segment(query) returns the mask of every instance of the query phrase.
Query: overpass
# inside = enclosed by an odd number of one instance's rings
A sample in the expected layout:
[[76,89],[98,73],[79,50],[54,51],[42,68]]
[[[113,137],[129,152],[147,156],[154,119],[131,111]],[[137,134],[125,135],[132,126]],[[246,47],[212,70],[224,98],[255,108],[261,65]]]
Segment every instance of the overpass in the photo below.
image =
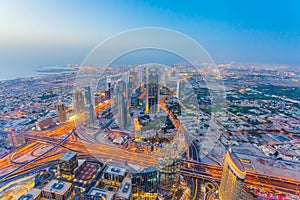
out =
[[[260,174],[252,172],[246,172],[246,176],[245,183],[246,186],[252,186],[267,188],[278,191],[290,194],[299,195],[300,197],[300,181],[282,177],[278,177],[270,175]],[[212,165],[198,162],[196,161],[192,161],[184,160],[183,165],[181,169],[183,175],[186,175],[190,177],[201,179],[210,177],[211,180],[220,181],[223,170],[221,166]],[[185,167],[189,165],[189,164],[193,166],[192,168],[188,167]]]

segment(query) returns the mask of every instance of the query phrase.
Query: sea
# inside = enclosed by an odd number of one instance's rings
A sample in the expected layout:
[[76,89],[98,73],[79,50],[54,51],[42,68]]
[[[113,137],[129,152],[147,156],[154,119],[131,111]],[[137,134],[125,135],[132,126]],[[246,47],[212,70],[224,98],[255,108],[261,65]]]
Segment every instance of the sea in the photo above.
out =
[[32,67],[28,67],[24,68],[18,67],[19,68],[13,67],[1,69],[0,76],[0,81],[7,80],[11,80],[21,78],[33,77],[47,75],[51,74],[64,73],[75,72],[76,70],[77,65],[67,65],[63,66],[50,66]]

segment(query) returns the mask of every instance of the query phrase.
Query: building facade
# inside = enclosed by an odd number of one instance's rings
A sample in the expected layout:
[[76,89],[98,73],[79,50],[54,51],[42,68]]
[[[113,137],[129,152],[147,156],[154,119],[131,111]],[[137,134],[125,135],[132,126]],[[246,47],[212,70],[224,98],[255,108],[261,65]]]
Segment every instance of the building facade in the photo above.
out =
[[223,170],[219,190],[219,196],[220,200],[239,200],[241,195],[242,190],[246,174],[245,168],[244,167],[242,163],[235,153],[233,153],[230,148],[225,155]]
[[67,121],[67,109],[64,103],[60,102],[56,105],[56,109],[58,118],[58,122],[62,123]]
[[75,171],[75,170],[78,166],[78,161],[77,154],[73,152],[66,152],[59,160],[59,167],[61,176],[65,178],[70,178],[74,177]]

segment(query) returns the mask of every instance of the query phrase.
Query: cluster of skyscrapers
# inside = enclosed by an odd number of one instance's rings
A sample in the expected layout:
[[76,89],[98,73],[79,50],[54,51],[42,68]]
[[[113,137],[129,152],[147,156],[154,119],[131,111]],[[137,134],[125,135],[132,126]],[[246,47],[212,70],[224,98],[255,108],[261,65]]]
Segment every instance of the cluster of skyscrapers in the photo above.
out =
[[91,87],[89,86],[85,86],[84,89],[84,96],[82,89],[76,89],[74,92],[73,96],[74,110],[77,117],[83,115],[83,114],[87,114],[89,118],[89,124],[94,125],[96,124],[94,105],[92,100]]

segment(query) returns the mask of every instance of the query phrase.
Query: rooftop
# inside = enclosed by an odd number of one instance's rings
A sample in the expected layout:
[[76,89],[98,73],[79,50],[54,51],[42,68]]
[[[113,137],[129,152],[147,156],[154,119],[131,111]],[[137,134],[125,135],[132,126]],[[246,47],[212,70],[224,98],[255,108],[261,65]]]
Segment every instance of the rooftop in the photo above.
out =
[[88,195],[94,197],[94,198],[96,197],[97,198],[104,197],[104,199],[109,200],[113,200],[114,194],[114,193],[107,191],[102,190],[98,188],[94,188],[96,187],[92,188],[89,192]]
[[122,183],[118,191],[117,196],[118,198],[125,199],[129,199],[131,194],[131,180],[128,178],[126,178]]
[[77,155],[75,152],[68,152],[64,154],[59,160],[62,161],[69,161],[70,160]]
[[235,165],[241,172],[245,172],[245,170],[244,166],[238,157],[234,152],[230,151],[228,151],[228,153],[231,159]]
[[125,176],[127,170],[124,168],[119,167],[111,165],[109,165],[105,168],[104,173],[106,173],[113,174],[123,176]]
[[18,198],[18,200],[31,200],[36,199],[40,194],[41,192],[42,191],[36,188],[33,188],[30,190],[25,194]]
[[64,194],[71,186],[72,188],[72,184],[71,183],[59,180],[55,180],[55,179],[50,182],[44,187],[44,191],[57,193],[62,194]]

